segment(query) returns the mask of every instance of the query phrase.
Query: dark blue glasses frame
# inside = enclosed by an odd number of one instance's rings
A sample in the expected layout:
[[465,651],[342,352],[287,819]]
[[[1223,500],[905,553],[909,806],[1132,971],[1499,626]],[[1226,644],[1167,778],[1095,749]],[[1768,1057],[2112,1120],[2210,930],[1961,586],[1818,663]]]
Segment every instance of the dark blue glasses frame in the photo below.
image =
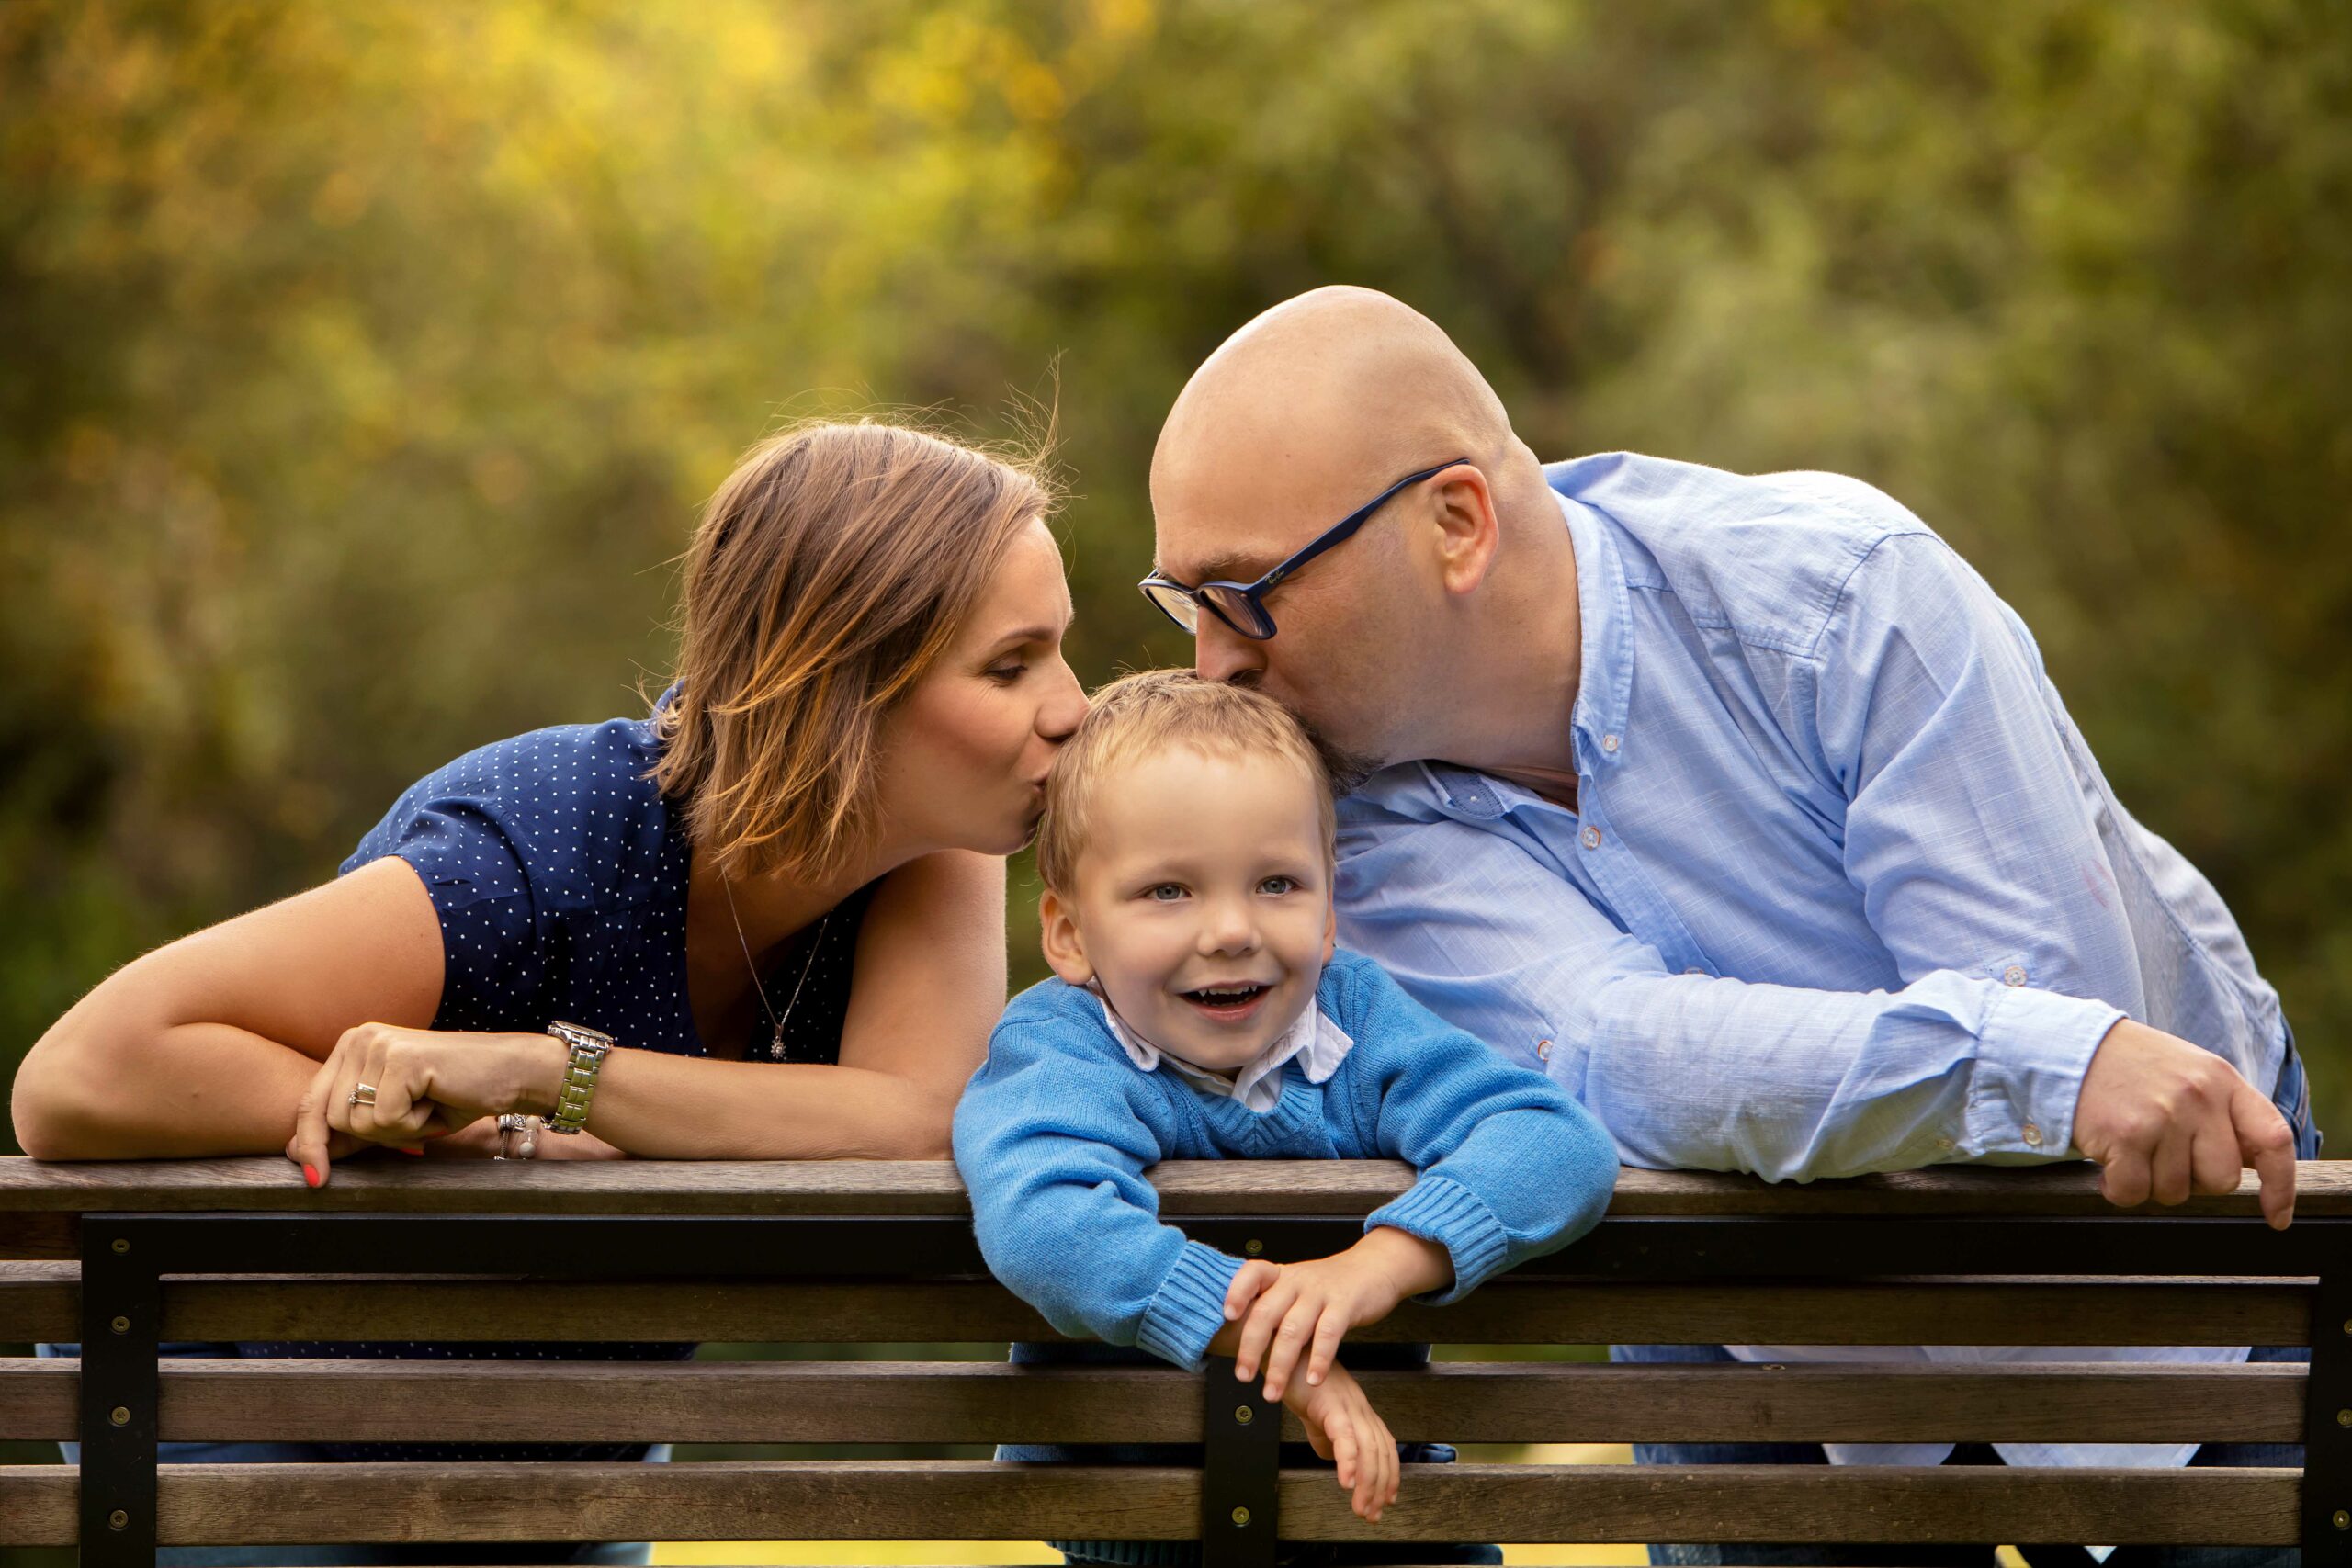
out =
[[1469,461],[1466,457],[1453,459],[1408,475],[1250,584],[1218,580],[1190,587],[1155,570],[1137,585],[1144,596],[1186,633],[1197,635],[1199,607],[1204,604],[1223,623],[1238,634],[1252,640],[1268,640],[1275,635],[1276,626],[1263,604],[1263,596],[1306,563],[1349,539],[1390,500],[1403,491]]

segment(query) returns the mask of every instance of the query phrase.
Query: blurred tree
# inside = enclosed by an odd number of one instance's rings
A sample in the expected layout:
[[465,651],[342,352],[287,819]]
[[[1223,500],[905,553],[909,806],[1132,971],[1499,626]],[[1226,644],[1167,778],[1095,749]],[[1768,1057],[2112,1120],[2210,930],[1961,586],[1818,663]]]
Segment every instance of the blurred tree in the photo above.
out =
[[2123,797],[2222,886],[2301,1029],[2326,1118],[2352,1127],[2352,827],[2333,810],[2352,764],[2352,552],[2329,545],[2352,490],[2352,25],[2325,0],[1994,4],[1364,4],[735,0],[673,9],[582,0],[408,8],[23,0],[0,17],[0,1071],[75,995],[139,948],[322,877],[406,781],[463,749],[516,729],[622,712],[668,657],[669,561],[731,457],[781,414],[888,405],[938,411],[987,435],[1058,382],[1081,675],[1186,657],[1131,588],[1150,553],[1144,473],[1160,414],[1193,364],[1248,315],[1298,289],[1338,279],[1384,287],[1431,313],[1486,367],[1544,455],[1630,446],[1741,468],[1836,468],[1881,483],[1948,535],[2023,612]]

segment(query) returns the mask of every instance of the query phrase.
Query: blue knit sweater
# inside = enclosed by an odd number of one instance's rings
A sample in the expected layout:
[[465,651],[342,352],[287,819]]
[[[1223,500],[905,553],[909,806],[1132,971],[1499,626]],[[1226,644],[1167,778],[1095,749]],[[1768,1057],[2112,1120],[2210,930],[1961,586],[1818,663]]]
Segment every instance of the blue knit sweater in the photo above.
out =
[[1325,1083],[1310,1083],[1295,1059],[1283,1066],[1280,1102],[1263,1114],[1193,1085],[1170,1067],[1140,1071],[1110,1032],[1100,1003],[1089,991],[1050,979],[1014,998],[992,1034],[988,1059],[968,1085],[954,1121],[955,1157],[971,1198],[979,1244],[994,1274],[1062,1332],[1143,1348],[1187,1369],[1197,1368],[1224,1321],[1223,1297],[1240,1262],[1162,1223],[1144,1169],[1165,1158],[1398,1158],[1421,1173],[1408,1193],[1365,1218],[1365,1229],[1386,1224],[1445,1247],[1453,1261],[1454,1283],[1432,1301],[1453,1302],[1495,1273],[1565,1246],[1600,1220],[1618,1167],[1613,1143],[1591,1115],[1544,1075],[1513,1065],[1415,1002],[1373,961],[1341,952],[1324,969],[1317,1004],[1354,1043]]

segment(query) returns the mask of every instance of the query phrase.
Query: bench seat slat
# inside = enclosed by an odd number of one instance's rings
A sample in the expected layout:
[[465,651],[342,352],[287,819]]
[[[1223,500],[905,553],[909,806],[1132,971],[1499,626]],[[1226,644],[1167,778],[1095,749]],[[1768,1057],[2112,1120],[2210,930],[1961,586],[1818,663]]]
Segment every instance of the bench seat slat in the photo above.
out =
[[[793,1461],[641,1465],[212,1465],[171,1467],[160,1477],[159,1539],[168,1544],[297,1543],[320,1540],[602,1540],[1188,1538],[1197,1527],[1198,1472],[1174,1469],[1042,1468],[971,1461]],[[1895,1543],[2014,1540],[2025,1535],[2120,1543],[2284,1545],[2295,1541],[2300,1472],[2281,1470],[2015,1470],[2003,1467],[1821,1467],[1793,1476],[1787,1468],[1461,1465],[1409,1468],[1401,1500],[1376,1527],[1354,1518],[1328,1472],[1285,1472],[1282,1483],[1283,1535],[1298,1540],[1595,1541],[1806,1540]],[[0,1467],[0,1534],[21,1545],[72,1542],[76,1477],[71,1467]]]
[[[478,1161],[363,1162],[337,1167],[330,1187],[311,1191],[281,1157],[55,1164],[0,1156],[0,1210],[22,1213],[258,1211],[412,1213],[943,1214],[968,1213],[967,1199],[951,1161],[639,1161],[502,1165]],[[2069,1215],[2117,1213],[2099,1194],[2099,1170],[2076,1160],[2026,1170],[1951,1167],[1806,1183],[1767,1184],[1736,1174],[1623,1169],[1609,1212],[1614,1215],[1849,1214]],[[1170,1161],[1149,1172],[1166,1214],[1363,1214],[1396,1198],[1412,1181],[1410,1168],[1395,1161]],[[2344,1161],[2304,1161],[2298,1168],[2298,1213],[2312,1216],[2352,1214],[2352,1171]],[[2258,1187],[2249,1171],[2234,1191],[2147,1213],[2251,1216],[2258,1213]]]
[[[2308,1344],[2312,1294],[2309,1285],[2276,1280],[2031,1280],[1989,1278],[1758,1285],[1708,1292],[1678,1285],[1553,1284],[1502,1278],[1445,1309],[1409,1305],[1354,1338],[1487,1343],[1737,1343],[2158,1345]],[[883,1284],[576,1283],[559,1291],[513,1280],[316,1278],[173,1280],[166,1285],[164,1332],[168,1338],[201,1341],[346,1339],[395,1340],[511,1338],[518,1323],[547,1338],[631,1340],[932,1343],[1059,1338],[1033,1310],[990,1280]],[[78,1277],[72,1263],[0,1262],[0,1340],[70,1339],[77,1331]]]
[[[1026,1368],[988,1362],[707,1362],[695,1364],[172,1359],[162,1365],[161,1436],[175,1440],[692,1441],[749,1443],[1198,1442],[1201,1411],[1195,1380],[1173,1369]],[[2301,1441],[2305,1371],[2299,1365],[1995,1364],[1642,1365],[1449,1363],[1417,1371],[1364,1371],[1363,1382],[1400,1438],[1458,1442],[1624,1441]],[[76,1434],[76,1362],[0,1360],[0,1437],[69,1439]]]

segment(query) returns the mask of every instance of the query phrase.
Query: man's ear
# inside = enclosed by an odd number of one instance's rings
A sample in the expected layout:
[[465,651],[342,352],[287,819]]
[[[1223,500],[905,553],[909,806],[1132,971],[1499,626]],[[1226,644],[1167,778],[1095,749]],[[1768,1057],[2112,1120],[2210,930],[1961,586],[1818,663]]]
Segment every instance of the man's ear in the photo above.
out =
[[1433,489],[1439,570],[1443,585],[1449,593],[1463,594],[1476,591],[1490,570],[1499,547],[1499,524],[1491,490],[1482,470],[1464,464],[1447,472]]
[[1050,888],[1041,895],[1039,908],[1043,936],[1042,947],[1048,964],[1061,980],[1074,986],[1086,986],[1093,977],[1093,969],[1086,958],[1082,938],[1069,902]]

